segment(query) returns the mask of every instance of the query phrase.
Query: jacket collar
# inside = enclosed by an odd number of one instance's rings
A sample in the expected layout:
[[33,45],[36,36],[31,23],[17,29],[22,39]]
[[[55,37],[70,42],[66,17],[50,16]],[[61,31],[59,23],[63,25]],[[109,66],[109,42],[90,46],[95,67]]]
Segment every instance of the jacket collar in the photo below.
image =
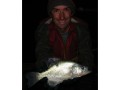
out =
[[[50,24],[52,22],[52,18],[48,18],[45,22],[45,24]],[[79,20],[75,19],[76,18],[71,18],[71,22],[74,23],[79,23]]]

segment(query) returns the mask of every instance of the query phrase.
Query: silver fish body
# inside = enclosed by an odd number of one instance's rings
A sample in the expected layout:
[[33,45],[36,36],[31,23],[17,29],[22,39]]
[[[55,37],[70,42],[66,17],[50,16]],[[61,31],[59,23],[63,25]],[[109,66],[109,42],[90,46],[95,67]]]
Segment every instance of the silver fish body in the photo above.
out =
[[61,61],[63,62],[59,62],[58,65],[54,65],[52,66],[47,70],[41,73],[36,72],[32,72],[27,74],[26,77],[28,80],[28,87],[31,87],[32,86],[40,80],[45,77],[49,78],[48,79],[48,83],[49,85],[55,87],[53,86],[57,86],[56,85],[61,83],[65,80],[71,79],[83,76],[89,73],[90,73],[90,72],[87,67],[79,65],[79,64],[72,62],[67,62]]

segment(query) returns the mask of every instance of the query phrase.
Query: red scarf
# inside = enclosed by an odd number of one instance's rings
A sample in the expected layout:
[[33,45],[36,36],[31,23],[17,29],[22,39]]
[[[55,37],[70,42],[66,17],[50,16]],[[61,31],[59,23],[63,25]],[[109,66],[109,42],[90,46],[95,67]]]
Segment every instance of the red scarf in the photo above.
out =
[[73,58],[77,56],[78,44],[77,35],[75,25],[76,24],[70,23],[70,27],[68,33],[69,33],[68,36],[65,46],[64,44],[61,36],[57,29],[57,28],[54,23],[51,23],[51,25],[50,23],[48,27],[49,31],[49,43],[52,49],[53,53],[53,57],[56,57],[62,59],[68,60]]

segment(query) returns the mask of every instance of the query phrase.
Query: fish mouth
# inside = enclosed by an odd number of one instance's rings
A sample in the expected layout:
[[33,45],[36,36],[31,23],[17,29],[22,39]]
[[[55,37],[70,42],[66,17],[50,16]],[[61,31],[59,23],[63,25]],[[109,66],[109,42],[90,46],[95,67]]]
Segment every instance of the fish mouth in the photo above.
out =
[[86,71],[88,72],[83,72],[82,75],[86,75],[91,73],[91,71]]

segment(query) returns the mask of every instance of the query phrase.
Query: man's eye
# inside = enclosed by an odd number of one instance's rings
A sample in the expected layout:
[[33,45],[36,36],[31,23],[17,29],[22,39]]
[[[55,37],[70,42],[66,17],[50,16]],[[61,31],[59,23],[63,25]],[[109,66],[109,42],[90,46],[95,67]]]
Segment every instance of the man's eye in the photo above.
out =
[[66,11],[70,11],[70,9],[68,8],[63,9]]
[[53,12],[60,12],[58,11],[60,10],[57,9],[53,10]]

